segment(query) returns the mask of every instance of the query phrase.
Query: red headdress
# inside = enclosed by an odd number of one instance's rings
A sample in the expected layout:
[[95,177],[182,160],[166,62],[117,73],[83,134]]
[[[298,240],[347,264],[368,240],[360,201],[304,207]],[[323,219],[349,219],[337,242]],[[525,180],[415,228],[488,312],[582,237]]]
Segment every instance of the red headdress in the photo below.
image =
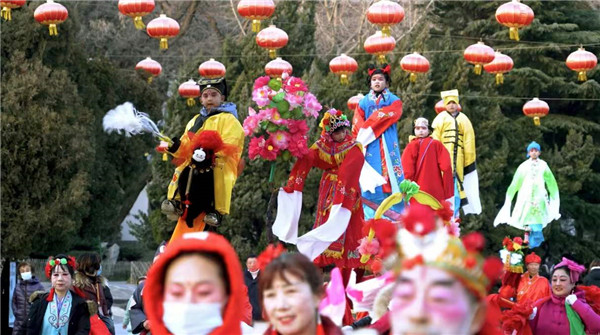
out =
[[[46,262],[44,271],[47,278],[51,278],[51,273],[53,268],[58,265],[66,265],[74,271],[76,268],[76,261],[75,257],[71,256],[59,257],[50,256]],[[52,301],[54,296],[54,287],[52,287],[46,299],[48,301]],[[79,288],[75,287],[73,289],[78,296],[84,297],[83,292]]]
[[532,252],[525,257],[525,263],[526,265],[530,263],[536,263],[541,264],[541,258],[533,252]]
[[288,252],[283,245],[279,243],[276,244],[269,244],[266,248],[257,258],[258,266],[261,271],[265,269],[268,264],[282,254]]

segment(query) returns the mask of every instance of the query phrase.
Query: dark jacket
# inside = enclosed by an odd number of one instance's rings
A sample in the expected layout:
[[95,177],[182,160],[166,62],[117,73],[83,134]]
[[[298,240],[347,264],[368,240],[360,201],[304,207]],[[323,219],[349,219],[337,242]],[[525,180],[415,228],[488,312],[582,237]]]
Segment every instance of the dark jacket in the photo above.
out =
[[599,287],[600,287],[600,268],[598,268],[594,267],[585,277],[583,281],[584,285],[587,286],[593,285]]
[[250,303],[252,307],[252,320],[262,320],[262,311],[259,298],[258,283],[260,275],[260,270],[255,280],[252,275],[248,270],[244,270],[244,282],[248,290],[248,296]]
[[[88,335],[90,331],[90,317],[87,304],[85,300],[72,291],[71,292],[73,300],[70,312],[69,318],[68,335]],[[44,321],[43,319],[49,302],[46,300],[49,294],[48,292],[34,297],[33,303],[30,309],[27,325],[27,335],[37,335],[41,334]]]
[[26,334],[26,327],[27,319],[30,308],[30,304],[29,299],[33,292],[38,291],[43,291],[44,287],[35,276],[28,280],[19,280],[19,281],[15,288],[12,299],[12,307],[15,319],[13,329],[13,335],[21,335]]
[[132,332],[134,334],[138,334],[144,332],[149,334],[142,325],[147,319],[144,309],[142,295],[145,283],[146,282],[141,282],[133,293],[133,301],[134,301],[130,307],[130,320]]
[[113,298],[109,288],[105,277],[101,276],[90,277],[80,272],[76,272],[74,277],[73,286],[77,287],[82,290],[85,295],[85,300],[91,300],[97,302],[99,311],[102,311],[102,315],[111,317],[112,315],[111,309],[113,304]]

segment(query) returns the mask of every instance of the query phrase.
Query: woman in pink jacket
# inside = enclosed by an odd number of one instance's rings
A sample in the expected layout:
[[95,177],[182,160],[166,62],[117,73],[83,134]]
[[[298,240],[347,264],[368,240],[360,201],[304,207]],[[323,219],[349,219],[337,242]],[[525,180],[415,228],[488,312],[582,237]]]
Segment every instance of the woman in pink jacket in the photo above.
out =
[[537,301],[529,321],[533,335],[563,335],[596,334],[600,332],[600,315],[596,314],[592,308],[587,304],[582,290],[576,287],[579,278],[585,269],[584,267],[568,259],[563,257],[562,261],[553,269],[551,280],[552,291],[550,297],[544,298]]

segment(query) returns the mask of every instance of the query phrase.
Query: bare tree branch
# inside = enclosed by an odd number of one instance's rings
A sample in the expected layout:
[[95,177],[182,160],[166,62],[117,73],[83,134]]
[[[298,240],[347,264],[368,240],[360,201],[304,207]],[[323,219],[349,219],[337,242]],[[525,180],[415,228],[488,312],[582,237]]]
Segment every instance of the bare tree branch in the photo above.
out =
[[245,37],[246,35],[246,33],[237,15],[236,10],[234,5],[233,0],[230,0],[231,9],[239,27],[241,32]]

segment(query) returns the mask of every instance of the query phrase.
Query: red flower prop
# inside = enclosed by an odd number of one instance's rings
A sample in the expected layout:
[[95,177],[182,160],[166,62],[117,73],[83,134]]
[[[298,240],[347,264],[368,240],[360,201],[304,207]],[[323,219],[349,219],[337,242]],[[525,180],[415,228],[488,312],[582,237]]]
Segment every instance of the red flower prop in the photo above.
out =
[[533,305],[530,301],[526,301],[522,303],[515,304],[512,309],[507,310],[503,313],[502,320],[502,326],[504,331],[510,333],[514,330],[517,330],[517,333],[523,329],[527,323],[529,317],[533,311]]
[[265,269],[268,264],[282,254],[288,252],[283,245],[279,243],[276,244],[269,244],[265,250],[257,257],[258,266],[261,271]]
[[521,245],[523,244],[523,239],[520,237],[515,237],[513,240],[513,242],[518,244]]
[[395,242],[396,230],[395,224],[390,221],[386,219],[371,219],[366,222],[362,229],[362,233],[366,236],[372,228],[375,232],[375,237],[378,241],[379,245],[379,251],[377,255],[383,258],[387,257],[390,254],[395,250]]
[[600,315],[600,288],[594,285],[586,286],[579,285],[578,288],[583,290],[584,292],[585,297],[586,301],[590,307],[594,310],[595,313]]
[[500,278],[504,270],[504,264],[499,258],[495,257],[486,258],[482,267],[482,270],[488,279],[488,285],[487,290],[491,289]]

